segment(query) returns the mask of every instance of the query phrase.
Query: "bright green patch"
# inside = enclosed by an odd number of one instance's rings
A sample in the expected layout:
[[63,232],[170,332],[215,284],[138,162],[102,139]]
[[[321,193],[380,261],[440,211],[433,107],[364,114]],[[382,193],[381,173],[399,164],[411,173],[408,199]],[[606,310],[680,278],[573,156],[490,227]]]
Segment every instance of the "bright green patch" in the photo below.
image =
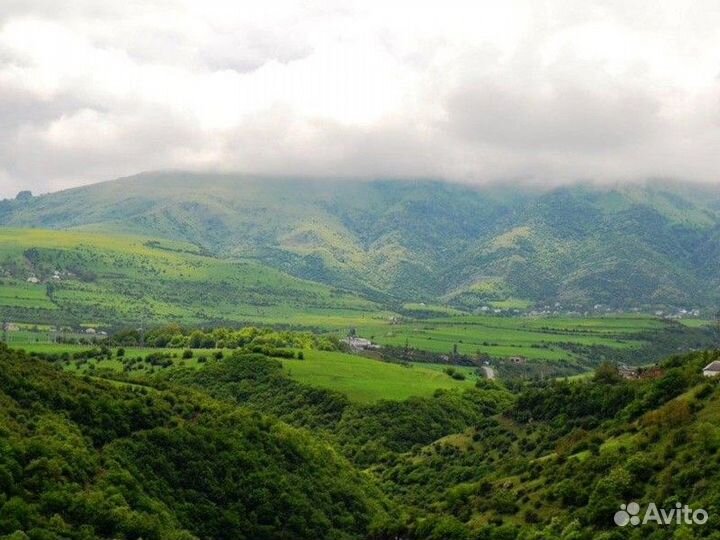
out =
[[305,360],[282,360],[289,375],[300,382],[309,385],[336,390],[345,394],[352,400],[360,402],[372,402],[383,399],[392,400],[401,400],[413,396],[428,396],[440,388],[464,388],[471,387],[473,382],[469,380],[459,381],[437,370],[416,366],[405,366],[337,352],[306,350],[304,354]]

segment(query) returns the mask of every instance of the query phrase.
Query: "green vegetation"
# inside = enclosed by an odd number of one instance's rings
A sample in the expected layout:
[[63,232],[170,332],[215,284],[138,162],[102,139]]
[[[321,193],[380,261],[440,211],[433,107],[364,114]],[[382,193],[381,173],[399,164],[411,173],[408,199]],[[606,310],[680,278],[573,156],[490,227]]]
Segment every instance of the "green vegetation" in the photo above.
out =
[[342,353],[312,350],[304,352],[304,361],[283,360],[283,364],[291,377],[301,383],[337,391],[347,395],[351,400],[359,402],[374,402],[381,399],[402,400],[412,396],[430,396],[438,389],[460,388],[473,386],[470,381],[459,381],[435,370],[426,368],[421,365],[405,365],[393,364]]
[[[581,539],[646,538],[715,538],[720,518],[720,466],[717,451],[720,446],[720,430],[716,427],[720,403],[719,381],[702,377],[701,368],[720,354],[708,352],[670,358],[661,364],[659,378],[625,382],[612,365],[601,365],[593,379],[528,383],[516,389],[516,400],[502,414],[483,420],[471,429],[409,453],[378,471],[385,490],[424,516],[410,531],[413,538],[577,538]],[[643,527],[620,529],[613,524],[613,516],[622,503],[635,500],[645,504],[653,500],[659,507],[673,508],[676,502],[707,510],[711,518],[705,526]]]
[[[0,535],[23,531],[31,538],[313,538],[442,539],[549,538],[578,539],[647,538],[648,530],[615,528],[611,519],[621,503],[634,500],[671,508],[677,502],[708,510],[710,521],[704,526],[659,528],[650,531],[653,538],[702,538],[712,538],[720,520],[720,430],[716,427],[720,404],[718,381],[702,377],[701,367],[720,356],[712,351],[671,357],[636,381],[624,380],[612,364],[601,364],[593,377],[500,384],[482,379],[458,381],[451,376],[468,369],[433,366],[433,373],[464,385],[398,401],[354,399],[316,383],[314,370],[296,378],[291,371],[313,360],[327,368],[349,356],[333,351],[303,350],[306,360],[279,360],[238,351],[191,366],[137,373],[97,369],[80,375],[63,374],[48,361],[61,365],[63,360],[47,357],[43,360],[0,347]],[[409,371],[417,370],[354,357],[353,360]],[[112,361],[122,363],[126,356],[113,349]]]
[[262,354],[282,360],[286,374],[298,381],[311,386],[333,390],[342,393],[354,402],[369,403],[381,400],[402,400],[412,396],[431,396],[437,389],[467,388],[472,386],[471,381],[451,377],[429,366],[391,363],[341,352],[338,340],[333,336],[317,335],[306,332],[277,331],[248,327],[238,330],[218,328],[206,332],[199,330],[188,330],[176,325],[153,328],[144,336],[146,347],[136,347],[140,337],[138,330],[118,332],[100,345],[29,343],[23,346],[25,350],[41,355],[67,371],[94,374],[104,371],[124,374],[131,379],[138,379],[165,368],[200,368],[210,360],[221,360],[234,352]]
[[[239,322],[252,320],[279,323],[298,316],[314,316],[321,321],[325,318],[368,315],[377,310],[377,306],[354,295],[296,278],[249,260],[228,260],[205,256],[194,246],[178,242],[153,240],[145,238],[93,233],[0,228],[0,307],[6,319],[27,322],[66,325],[153,321],[176,321],[190,323],[225,320]],[[38,284],[26,283],[30,276],[42,281]]]
[[[718,328],[708,317],[720,297],[717,240],[720,194],[714,190],[688,191],[674,185],[607,189],[579,186],[519,194],[499,186],[475,188],[431,182],[342,182],[215,176],[212,189],[199,190],[197,174],[163,173],[0,203],[0,314],[12,351],[0,343],[0,539],[204,539],[535,540],[687,539],[720,537],[720,392],[717,380],[702,377],[702,366],[717,358]],[[707,509],[711,517],[706,527],[650,529],[613,527],[613,512],[632,499],[670,508],[680,502]],[[634,380],[624,379],[616,365],[644,366]],[[659,316],[683,314],[681,322]],[[373,341],[343,340],[348,334]]]
[[[470,187],[439,182],[341,181],[202,174],[168,172],[152,173],[43,196],[0,202],[0,225],[15,227],[36,227],[126,234],[183,241],[178,245],[163,244],[168,254],[188,251],[226,258],[244,258],[270,267],[385,303],[395,303],[395,312],[405,303],[448,304],[465,311],[485,306],[509,309],[561,304],[561,311],[584,311],[597,304],[621,308],[666,306],[712,308],[720,301],[715,238],[720,217],[718,188],[654,182],[652,186],[566,186],[546,191],[502,186]],[[279,315],[268,308],[266,319]]]
[[[413,362],[417,361],[434,362],[443,355],[446,362],[478,364],[485,360],[501,361],[511,357],[521,357],[532,363],[541,362],[581,370],[605,360],[614,360],[634,365],[647,363],[680,350],[713,346],[717,335],[710,327],[699,325],[682,325],[675,322],[640,316],[582,318],[554,317],[499,317],[475,315],[371,323],[357,326],[358,334],[387,347],[386,356]],[[422,351],[435,352],[436,358],[430,357]]]
[[100,380],[63,375],[50,366],[20,354],[9,352],[0,345],[0,535],[10,538],[143,538],[147,539],[238,538],[365,538],[373,522],[385,520],[382,494],[323,442],[271,419],[195,393],[110,384]]

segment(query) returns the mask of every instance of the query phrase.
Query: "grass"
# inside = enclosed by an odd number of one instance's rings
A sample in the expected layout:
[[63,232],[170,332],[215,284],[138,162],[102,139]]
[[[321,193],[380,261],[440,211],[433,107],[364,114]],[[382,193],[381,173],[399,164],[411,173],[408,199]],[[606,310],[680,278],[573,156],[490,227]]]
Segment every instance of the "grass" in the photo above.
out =
[[454,365],[450,366],[446,364],[424,363],[414,362],[412,365],[423,369],[427,369],[440,372],[446,375],[445,371],[450,367],[457,372],[461,373],[469,380],[475,381],[479,378],[484,378],[484,376],[478,376],[478,370],[482,369],[479,367],[464,366]]
[[58,308],[52,303],[48,297],[44,286],[21,282],[17,280],[9,279],[0,280],[0,306],[17,306],[25,308],[54,310]]
[[703,319],[687,318],[685,319],[681,319],[677,322],[679,322],[683,325],[692,328],[697,328],[710,326],[717,325],[715,321]]
[[562,346],[568,343],[587,346],[601,345],[620,349],[641,347],[645,342],[637,334],[650,330],[661,330],[665,323],[652,318],[622,317],[586,319],[578,318],[541,318],[519,317],[511,318],[475,315],[471,316],[442,317],[415,321],[406,321],[398,324],[387,321],[373,321],[357,325],[357,331],[363,337],[369,338],[382,345],[402,347],[406,344],[413,348],[447,355],[456,346],[460,354],[473,356],[480,352],[495,358],[519,356],[537,360],[572,360],[575,356]]
[[[300,322],[304,317],[328,324],[338,317],[349,318],[381,312],[377,305],[354,294],[291,276],[249,259],[220,259],[200,254],[197,247],[186,243],[142,237],[72,231],[0,228],[0,276],[6,275],[0,281],[0,314],[20,322],[53,324],[60,320],[76,324],[128,323],[133,321],[156,320],[198,324],[210,321],[255,322],[266,324],[285,324],[288,320]],[[34,286],[25,281],[32,274],[42,282]],[[61,272],[60,280],[52,277],[55,271]]]
[[[442,372],[437,365],[407,367],[343,353],[313,350],[303,350],[304,360],[281,360],[289,376],[304,384],[333,390],[346,394],[352,401],[368,403],[380,400],[402,400],[412,396],[429,396],[437,389],[464,388],[472,386],[475,378],[467,367],[468,380],[459,381]],[[117,348],[112,348],[112,358],[78,363],[71,360],[65,367],[67,371],[85,373],[97,370],[123,371],[126,362],[136,358],[143,358],[153,352],[163,352],[175,355],[173,366],[201,368],[203,364],[198,361],[200,356],[209,357],[218,351],[214,349],[196,349],[191,359],[181,359],[181,349],[125,347],[125,358],[116,358]],[[26,343],[12,343],[12,347],[24,349],[29,352],[53,353],[58,354],[65,352],[73,353],[88,350],[93,346],[83,345],[40,343],[30,341]],[[142,376],[145,370],[129,372],[131,376]],[[225,356],[233,353],[229,350],[224,350]],[[465,367],[457,370],[465,372]]]
[[363,357],[336,352],[305,350],[305,360],[283,360],[283,364],[291,377],[302,383],[323,388],[331,389],[344,393],[353,401],[367,403],[379,400],[401,400],[413,396],[429,396],[437,389],[464,388],[471,387],[475,382],[470,380],[458,381],[436,369],[412,365],[408,366],[383,362]]

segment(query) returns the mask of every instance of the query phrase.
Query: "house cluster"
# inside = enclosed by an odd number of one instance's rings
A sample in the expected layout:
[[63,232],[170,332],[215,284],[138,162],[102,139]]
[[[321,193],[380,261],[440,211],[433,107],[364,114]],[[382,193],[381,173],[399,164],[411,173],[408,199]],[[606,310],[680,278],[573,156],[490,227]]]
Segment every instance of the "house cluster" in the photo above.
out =
[[103,331],[99,331],[94,328],[86,328],[83,333],[90,335],[94,335],[107,336],[107,332]]
[[341,342],[347,345],[352,351],[375,350],[380,349],[380,346],[371,342],[370,340],[364,338],[360,338],[355,336],[349,336],[341,340]]
[[660,315],[667,319],[681,319],[689,317],[700,317],[700,309],[680,309],[674,312],[663,313],[661,310]]
[[[52,272],[50,277],[50,281],[60,281],[64,275],[60,271],[56,270]],[[39,284],[43,281],[34,274],[30,274],[26,281],[27,283],[34,284]],[[65,275],[70,275],[70,273],[66,273]]]

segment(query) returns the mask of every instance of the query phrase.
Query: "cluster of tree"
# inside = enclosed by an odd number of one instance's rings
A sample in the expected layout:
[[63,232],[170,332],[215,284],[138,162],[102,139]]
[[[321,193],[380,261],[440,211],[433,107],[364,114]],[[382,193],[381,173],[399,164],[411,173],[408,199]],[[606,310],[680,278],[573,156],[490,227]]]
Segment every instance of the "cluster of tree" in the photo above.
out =
[[153,328],[144,333],[138,329],[128,329],[115,332],[109,341],[114,345],[133,346],[142,343],[148,347],[202,349],[245,349],[254,352],[262,352],[287,348],[309,348],[323,350],[338,350],[340,345],[336,336],[294,331],[280,331],[269,328],[259,328],[250,326],[239,329],[220,327],[208,329],[191,329],[174,324]]
[[189,540],[195,538],[239,539],[276,538],[280,539],[365,538],[388,520],[387,503],[382,493],[326,444],[310,435],[264,416],[178,387],[170,391],[137,385],[111,384],[95,378],[72,376],[23,353],[10,351],[0,344],[0,538],[87,539],[97,538]]
[[[718,381],[702,377],[702,366],[720,357],[720,352],[707,352],[669,358],[660,365],[661,377],[644,380],[624,380],[613,365],[602,365],[592,379],[576,381],[528,382],[516,385],[516,400],[500,414],[479,420],[470,432],[404,454],[374,467],[386,492],[395,495],[417,519],[406,521],[403,531],[410,538],[433,539],[539,539],[552,538],[582,540],[693,538],[717,538],[720,525],[720,429],[717,425]],[[673,509],[678,502],[706,510],[710,517],[705,525],[658,527],[654,526],[620,529],[612,521],[621,504],[632,501],[654,502],[661,508]]]
[[[0,349],[0,535],[23,531],[33,538],[354,538],[428,540],[574,539],[715,538],[720,527],[720,430],[716,423],[719,396],[718,382],[702,376],[702,366],[720,357],[720,351],[672,357],[661,363],[653,378],[626,381],[613,364],[601,364],[593,377],[579,380],[479,381],[475,388],[463,391],[438,391],[430,397],[360,405],[335,392],[306,386],[290,378],[276,359],[239,350],[221,359],[209,358],[202,369],[161,370],[132,379],[133,385],[66,375],[25,355]],[[620,504],[630,500],[651,501],[670,509],[677,501],[708,510],[710,521],[704,526],[658,529],[616,528],[612,519]],[[168,353],[157,353],[157,362],[166,361]]]
[[433,396],[426,398],[415,397],[401,402],[387,401],[365,405],[351,403],[343,394],[300,384],[287,376],[280,362],[261,355],[236,354],[220,362],[210,362],[201,370],[173,370],[156,374],[154,380],[163,385],[190,386],[201,389],[220,399],[229,400],[273,415],[292,424],[322,431],[338,445],[347,457],[357,464],[364,466],[390,459],[396,454],[428,444],[441,437],[466,429],[482,418],[498,413],[510,403],[510,393],[492,384],[463,392],[438,390]]

